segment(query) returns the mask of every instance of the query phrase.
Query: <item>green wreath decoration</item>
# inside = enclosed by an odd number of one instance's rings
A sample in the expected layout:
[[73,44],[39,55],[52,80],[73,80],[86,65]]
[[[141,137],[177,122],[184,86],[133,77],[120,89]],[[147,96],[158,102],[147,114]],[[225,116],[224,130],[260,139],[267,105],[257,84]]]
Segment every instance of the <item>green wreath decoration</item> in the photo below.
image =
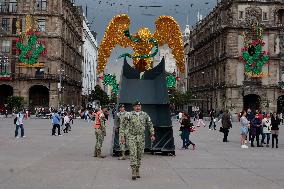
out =
[[262,51],[262,47],[266,44],[263,40],[262,32],[262,28],[257,26],[253,25],[251,30],[243,34],[245,46],[241,49],[242,55],[240,56],[240,60],[245,63],[245,71],[246,75],[253,77],[264,77],[266,74],[262,72],[262,67],[269,62],[270,58],[269,53],[270,52]]
[[[35,32],[31,31],[29,32],[20,34],[17,39],[16,47],[18,48],[19,59],[20,63],[31,65],[35,64],[40,56],[45,56],[47,53],[45,42],[38,39],[39,37],[39,32]],[[27,40],[27,45],[24,44],[24,41]]]
[[171,74],[172,75],[167,76],[166,78],[167,86],[168,88],[172,88],[176,86],[176,81],[177,81],[175,76]]
[[280,89],[283,90],[284,90],[284,82],[280,82],[279,85]]
[[103,85],[106,86],[108,85],[112,87],[112,94],[113,94],[117,95],[119,91],[119,84],[117,83],[116,76],[114,75],[109,74],[105,74],[103,78]]

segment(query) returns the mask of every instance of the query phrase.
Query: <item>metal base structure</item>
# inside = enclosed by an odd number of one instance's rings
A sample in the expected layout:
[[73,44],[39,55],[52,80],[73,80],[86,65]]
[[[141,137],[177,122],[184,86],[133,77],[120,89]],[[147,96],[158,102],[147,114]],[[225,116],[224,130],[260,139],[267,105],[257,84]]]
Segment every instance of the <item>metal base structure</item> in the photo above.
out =
[[[120,90],[118,102],[120,104],[124,104],[127,111],[133,111],[132,104],[133,102],[139,100],[142,104],[142,110],[148,113],[151,118],[154,125],[156,141],[152,142],[151,143],[149,130],[147,128],[145,135],[145,152],[149,152],[152,154],[160,153],[168,155],[175,155],[175,149],[172,125],[169,101],[168,90],[166,82],[165,62],[163,58],[159,65],[149,71],[145,71],[142,77],[140,79],[140,72],[136,70],[129,65],[125,58],[124,62],[121,80]],[[113,143],[112,153],[114,156],[120,154],[119,143],[118,131],[114,128],[113,133],[113,138],[112,145]]]

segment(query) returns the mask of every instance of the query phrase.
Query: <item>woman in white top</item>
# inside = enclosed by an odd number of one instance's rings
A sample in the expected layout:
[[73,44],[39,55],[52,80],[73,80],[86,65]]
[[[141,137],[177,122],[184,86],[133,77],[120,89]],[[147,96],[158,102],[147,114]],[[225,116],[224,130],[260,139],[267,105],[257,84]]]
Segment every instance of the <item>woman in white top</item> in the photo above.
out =
[[247,147],[249,146],[245,145],[245,141],[247,137],[248,131],[248,130],[250,123],[247,118],[247,116],[246,118],[247,114],[246,111],[243,111],[241,115],[240,121],[241,123],[242,128],[241,129],[241,148],[249,148]]
[[[262,121],[262,138],[261,143],[264,144],[266,144],[266,147],[269,147],[270,136],[271,132],[271,117],[269,113],[268,113],[264,119]],[[265,143],[265,137],[266,139],[267,142]]]

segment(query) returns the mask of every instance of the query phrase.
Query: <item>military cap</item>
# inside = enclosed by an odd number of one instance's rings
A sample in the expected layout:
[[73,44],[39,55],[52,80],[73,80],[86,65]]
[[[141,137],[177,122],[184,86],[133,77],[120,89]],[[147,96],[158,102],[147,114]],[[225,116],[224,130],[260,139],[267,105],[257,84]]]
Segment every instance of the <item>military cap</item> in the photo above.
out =
[[139,101],[135,101],[133,104],[133,106],[140,105],[141,105],[141,102]]
[[102,110],[106,108],[107,109],[109,108],[106,106],[102,106],[101,109]]

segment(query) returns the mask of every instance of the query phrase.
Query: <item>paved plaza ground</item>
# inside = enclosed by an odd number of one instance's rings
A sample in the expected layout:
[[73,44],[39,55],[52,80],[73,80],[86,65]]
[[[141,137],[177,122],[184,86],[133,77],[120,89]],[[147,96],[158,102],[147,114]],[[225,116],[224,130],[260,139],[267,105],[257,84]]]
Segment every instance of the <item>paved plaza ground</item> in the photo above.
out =
[[[208,131],[208,128],[201,128],[190,137],[197,145],[197,149],[184,151],[178,150],[182,144],[178,134],[179,125],[174,121],[176,149],[176,157],[145,155],[141,172],[142,178],[136,181],[130,179],[129,161],[119,161],[110,155],[105,159],[96,159],[92,157],[95,143],[95,137],[92,124],[77,119],[72,127],[72,132],[61,137],[51,136],[51,127],[50,120],[32,119],[25,122],[26,139],[17,139],[13,138],[15,128],[11,117],[7,119],[0,119],[0,189],[129,189],[206,189],[284,189],[284,126],[281,127],[280,138],[280,149],[267,148],[241,149],[239,142],[239,124],[234,122],[234,128],[229,136],[230,143],[223,143],[221,134],[217,131]],[[109,126],[106,141],[104,145],[104,153],[109,155],[112,130]]]

